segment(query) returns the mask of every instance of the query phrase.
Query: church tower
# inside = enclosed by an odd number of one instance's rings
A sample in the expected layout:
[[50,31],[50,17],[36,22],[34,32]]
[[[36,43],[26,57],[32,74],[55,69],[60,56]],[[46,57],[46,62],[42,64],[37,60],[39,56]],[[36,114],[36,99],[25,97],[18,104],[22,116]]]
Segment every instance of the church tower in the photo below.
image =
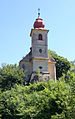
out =
[[36,70],[40,69],[40,72],[48,72],[48,38],[47,38],[49,30],[46,30],[44,29],[45,25],[43,21],[40,17],[40,13],[38,13],[38,17],[34,23],[33,27],[34,25],[34,29],[31,29],[31,33],[30,34],[32,41],[32,53],[33,63],[32,61],[33,67],[33,72],[38,71]]
[[53,58],[51,58],[48,54],[48,32],[50,31],[45,29],[45,25],[43,21],[43,19],[41,19],[40,15],[40,11],[38,11],[38,17],[35,21],[33,27],[33,29],[31,29],[31,34],[30,32],[31,40],[31,45],[30,52],[21,60],[19,64],[21,68],[23,68],[25,70],[27,78],[26,76],[26,78],[27,82],[29,79],[31,83],[34,79],[37,79],[35,78],[34,78],[38,69],[40,70],[40,74],[42,78],[43,80],[43,78],[47,80],[50,79],[56,80],[56,69],[55,65],[56,63]]

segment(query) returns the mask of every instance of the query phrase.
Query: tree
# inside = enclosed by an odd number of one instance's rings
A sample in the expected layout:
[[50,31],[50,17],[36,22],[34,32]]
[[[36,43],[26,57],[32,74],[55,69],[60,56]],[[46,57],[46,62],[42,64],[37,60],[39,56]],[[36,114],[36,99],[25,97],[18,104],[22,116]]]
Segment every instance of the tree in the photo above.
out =
[[22,69],[20,69],[20,67],[16,65],[3,65],[1,69],[0,67],[0,87],[2,91],[11,89],[15,84],[23,84],[23,77],[25,77],[25,75]]
[[[71,90],[68,84],[65,83],[65,81],[58,81],[54,82],[52,79],[50,82],[50,80],[47,82],[42,82],[36,83],[32,85],[26,86],[15,85],[15,87],[10,90],[3,92],[0,96],[0,105],[1,119],[72,119],[71,116],[72,112],[71,111],[72,108],[70,104],[71,100],[70,99],[71,95],[70,90]],[[71,114],[69,113],[71,112]]]
[[63,73],[67,74],[68,70],[70,70],[71,64],[66,58],[61,57],[56,54],[56,52],[49,50],[48,51],[49,55],[50,55],[55,59],[56,63],[56,76],[58,80],[63,74]]

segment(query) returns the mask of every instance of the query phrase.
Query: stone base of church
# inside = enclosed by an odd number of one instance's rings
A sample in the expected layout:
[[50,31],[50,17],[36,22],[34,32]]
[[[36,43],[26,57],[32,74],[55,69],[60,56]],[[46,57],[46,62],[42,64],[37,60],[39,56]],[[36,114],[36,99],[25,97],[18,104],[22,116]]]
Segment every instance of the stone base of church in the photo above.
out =
[[49,79],[50,81],[50,73],[48,72],[42,72],[39,74],[38,74],[35,72],[34,71],[31,75],[30,81],[33,85],[34,82],[39,82],[43,81],[43,80],[47,82]]

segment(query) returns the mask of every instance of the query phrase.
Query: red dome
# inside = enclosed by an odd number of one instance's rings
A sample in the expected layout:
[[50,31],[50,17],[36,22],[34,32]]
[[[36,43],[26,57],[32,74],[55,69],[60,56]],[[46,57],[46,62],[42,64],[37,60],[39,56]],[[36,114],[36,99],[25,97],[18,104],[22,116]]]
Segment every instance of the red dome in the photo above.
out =
[[34,23],[34,29],[44,29],[45,25],[43,21],[40,17],[41,16],[39,16]]

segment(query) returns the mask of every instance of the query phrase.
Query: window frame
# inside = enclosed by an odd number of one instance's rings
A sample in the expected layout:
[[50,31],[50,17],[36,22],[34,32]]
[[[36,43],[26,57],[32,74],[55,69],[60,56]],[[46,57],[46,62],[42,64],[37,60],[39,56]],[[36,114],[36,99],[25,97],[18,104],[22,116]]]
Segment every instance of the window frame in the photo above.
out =
[[39,34],[38,36],[38,40],[43,40],[42,35],[43,34]]

